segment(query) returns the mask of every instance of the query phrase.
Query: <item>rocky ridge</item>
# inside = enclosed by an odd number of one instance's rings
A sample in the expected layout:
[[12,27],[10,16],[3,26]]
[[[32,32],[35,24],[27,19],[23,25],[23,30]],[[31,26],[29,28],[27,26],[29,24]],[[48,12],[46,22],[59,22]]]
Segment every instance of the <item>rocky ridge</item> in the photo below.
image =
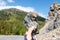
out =
[[51,4],[50,10],[48,14],[48,18],[46,20],[44,27],[41,29],[40,30],[38,35],[37,36],[37,40],[60,40],[60,4],[56,3],[55,2],[52,6]]

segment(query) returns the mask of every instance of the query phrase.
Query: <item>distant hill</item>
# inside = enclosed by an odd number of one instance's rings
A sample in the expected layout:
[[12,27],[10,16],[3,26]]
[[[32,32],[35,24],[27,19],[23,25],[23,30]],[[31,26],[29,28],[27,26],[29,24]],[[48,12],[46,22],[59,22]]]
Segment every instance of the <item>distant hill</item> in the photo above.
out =
[[[0,35],[24,35],[24,34],[26,30],[25,25],[24,27],[23,20],[24,18],[28,12],[25,12],[21,10],[14,8],[9,8],[11,9],[6,9],[0,10]],[[39,29],[44,26],[44,24],[45,18],[39,16],[38,15],[37,20],[40,26],[39,25]]]

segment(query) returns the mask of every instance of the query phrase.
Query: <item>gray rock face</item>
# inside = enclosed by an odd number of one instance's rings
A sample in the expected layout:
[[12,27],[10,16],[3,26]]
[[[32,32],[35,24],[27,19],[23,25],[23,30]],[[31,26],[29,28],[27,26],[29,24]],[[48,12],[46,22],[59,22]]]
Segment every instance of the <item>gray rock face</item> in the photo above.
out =
[[50,11],[47,19],[46,20],[45,26],[41,29],[40,30],[38,35],[37,36],[37,40],[60,40],[60,5],[58,3],[54,3],[50,8]]
[[35,28],[37,28],[38,24],[35,19],[33,15],[31,14],[27,14],[27,15],[24,19],[23,23],[24,23],[27,29],[33,26]]

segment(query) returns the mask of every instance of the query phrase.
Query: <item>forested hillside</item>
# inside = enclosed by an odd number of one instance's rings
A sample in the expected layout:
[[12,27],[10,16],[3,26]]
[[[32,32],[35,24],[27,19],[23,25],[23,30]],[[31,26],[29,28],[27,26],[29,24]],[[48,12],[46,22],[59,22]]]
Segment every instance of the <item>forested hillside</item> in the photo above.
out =
[[[23,20],[27,13],[28,12],[25,12],[21,10],[14,8],[9,8],[11,9],[6,9],[0,10],[0,35],[24,35],[24,34],[26,30],[25,26],[23,24]],[[39,16],[38,15],[37,20],[39,24],[39,29],[44,26],[44,24],[45,18]]]

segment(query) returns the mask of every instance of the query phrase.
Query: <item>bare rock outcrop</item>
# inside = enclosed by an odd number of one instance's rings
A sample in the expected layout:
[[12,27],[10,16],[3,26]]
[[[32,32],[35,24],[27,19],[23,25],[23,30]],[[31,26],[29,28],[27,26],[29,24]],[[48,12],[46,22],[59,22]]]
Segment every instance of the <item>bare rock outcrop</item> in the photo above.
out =
[[57,3],[53,3],[55,4],[51,5],[50,10],[48,15],[48,19],[47,17],[45,25],[42,29],[41,28],[38,35],[37,36],[37,40],[60,40],[60,5]]

